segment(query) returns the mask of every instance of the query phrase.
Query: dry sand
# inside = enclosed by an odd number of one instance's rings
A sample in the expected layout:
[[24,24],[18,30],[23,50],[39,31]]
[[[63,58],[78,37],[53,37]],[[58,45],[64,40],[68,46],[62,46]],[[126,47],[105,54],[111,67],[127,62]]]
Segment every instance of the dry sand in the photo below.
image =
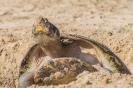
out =
[[[2,83],[3,88],[17,88],[18,82],[18,73],[20,64],[22,59],[29,47],[35,43],[32,34],[32,26],[34,22],[35,18],[41,15],[49,19],[49,21],[56,25],[62,33],[78,34],[84,36],[89,37],[98,41],[99,42],[104,44],[110,48],[126,65],[133,74],[133,42],[132,44],[133,38],[133,0],[0,0],[0,55],[1,71],[0,80]],[[51,88],[133,88],[133,75],[120,74],[118,73],[112,75],[104,73],[97,72],[91,73],[85,71],[77,77],[77,81],[74,81],[68,84],[53,86],[55,85],[41,87],[34,85],[28,88],[46,88],[44,87]]]

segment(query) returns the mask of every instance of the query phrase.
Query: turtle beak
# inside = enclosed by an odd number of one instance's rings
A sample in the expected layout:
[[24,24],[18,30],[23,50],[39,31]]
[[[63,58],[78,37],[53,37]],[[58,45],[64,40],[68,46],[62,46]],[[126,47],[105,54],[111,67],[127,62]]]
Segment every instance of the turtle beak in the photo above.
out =
[[34,36],[35,34],[36,36],[42,34],[40,35],[44,34],[42,35],[47,35],[49,33],[49,29],[45,27],[44,27],[41,25],[36,25],[38,26],[34,26],[33,32]]
[[47,33],[49,31],[47,29],[40,25],[38,25],[37,27],[36,25],[35,32],[37,33],[42,32],[43,33]]

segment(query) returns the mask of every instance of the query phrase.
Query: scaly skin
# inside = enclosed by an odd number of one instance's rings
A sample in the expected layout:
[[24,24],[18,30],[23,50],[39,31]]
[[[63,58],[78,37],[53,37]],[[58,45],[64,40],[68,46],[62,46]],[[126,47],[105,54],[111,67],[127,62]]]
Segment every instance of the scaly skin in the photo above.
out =
[[[97,71],[112,73],[117,73],[131,74],[131,73],[121,60],[108,48],[102,44],[99,43],[89,38],[86,38],[82,36],[76,35],[65,34],[61,36],[60,35],[59,30],[51,23],[45,18],[41,17],[38,17],[36,21],[33,28],[33,33],[36,40],[37,40],[37,44],[30,48],[30,49],[25,56],[21,64],[19,78],[19,88],[24,88],[33,84],[45,85],[56,84],[68,83],[73,80],[75,80],[75,77],[79,74],[84,70],[86,70],[92,72],[99,70]],[[58,68],[62,66],[67,67],[69,67],[70,74],[66,72],[64,76],[60,79],[57,78],[55,82],[54,79],[50,79],[51,74],[55,74],[58,72],[64,72],[66,71]],[[78,72],[75,76],[71,77],[70,78],[71,74],[75,74],[75,70],[77,71],[78,69],[82,69],[82,71]],[[49,59],[53,63],[57,63],[56,65],[50,64]],[[74,71],[71,71],[72,68],[73,70],[73,66],[76,66]],[[73,65],[69,62],[73,62],[74,61]],[[85,63],[83,67],[83,64],[80,63]],[[48,75],[43,75],[43,74],[47,74]],[[66,61],[63,63],[61,62]]]

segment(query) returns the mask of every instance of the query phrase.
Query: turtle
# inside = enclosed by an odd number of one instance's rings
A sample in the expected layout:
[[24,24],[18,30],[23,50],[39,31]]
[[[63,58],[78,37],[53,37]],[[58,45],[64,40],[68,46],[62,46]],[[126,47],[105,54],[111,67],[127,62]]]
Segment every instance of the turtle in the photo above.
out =
[[[34,37],[36,40],[36,44],[31,47],[26,54],[21,63],[19,71],[19,77],[18,88],[25,88],[33,84],[43,85],[60,84],[68,83],[72,81],[76,80],[76,76],[85,70],[92,72],[98,71],[103,72],[107,72],[111,74],[114,73],[131,74],[131,73],[124,63],[122,62],[120,58],[116,55],[106,46],[90,38],[86,38],[86,37],[80,35],[70,34],[60,34],[60,33],[59,29],[50,22],[49,22],[47,18],[44,18],[41,16],[36,19],[36,20],[33,26],[33,30],[32,30]],[[55,74],[60,74],[60,76],[56,78]]]

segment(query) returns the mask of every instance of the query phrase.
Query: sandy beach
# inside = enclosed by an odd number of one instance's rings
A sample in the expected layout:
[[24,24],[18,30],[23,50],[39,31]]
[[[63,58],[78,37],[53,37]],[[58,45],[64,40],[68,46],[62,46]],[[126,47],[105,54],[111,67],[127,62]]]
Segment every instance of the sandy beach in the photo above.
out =
[[[46,18],[52,23],[59,29],[61,33],[75,34],[84,36],[88,38],[91,38],[105,45],[119,57],[133,74],[133,16],[133,0],[0,0],[0,69],[0,81],[2,84],[2,88],[17,88],[18,84],[18,77],[20,64],[24,56],[30,47],[35,43],[34,38],[32,34],[32,30],[34,22],[37,17],[41,15]],[[99,72],[90,73],[85,71],[77,76],[77,80],[72,82],[68,84],[57,85],[43,86],[33,85],[27,88],[133,88],[133,75],[129,75],[117,73],[111,75],[107,73],[103,73]]]

